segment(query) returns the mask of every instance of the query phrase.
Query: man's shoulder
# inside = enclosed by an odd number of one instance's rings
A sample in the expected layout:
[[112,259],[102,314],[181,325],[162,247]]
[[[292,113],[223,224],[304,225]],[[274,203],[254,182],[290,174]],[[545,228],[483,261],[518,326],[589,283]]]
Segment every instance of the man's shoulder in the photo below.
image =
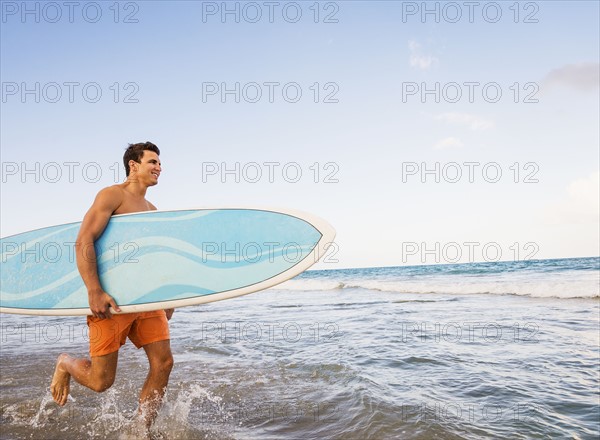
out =
[[116,184],[104,188],[102,189],[98,192],[98,196],[111,197],[122,197],[124,190],[121,185],[122,184]]
[[121,184],[115,184],[104,188],[100,191],[105,191],[120,192],[124,191],[123,184],[124,183],[119,183]]
[[95,200],[94,205],[103,207],[106,209],[110,209],[114,212],[120,206],[123,201],[124,197],[124,191],[122,187],[118,184],[103,188],[97,194]]

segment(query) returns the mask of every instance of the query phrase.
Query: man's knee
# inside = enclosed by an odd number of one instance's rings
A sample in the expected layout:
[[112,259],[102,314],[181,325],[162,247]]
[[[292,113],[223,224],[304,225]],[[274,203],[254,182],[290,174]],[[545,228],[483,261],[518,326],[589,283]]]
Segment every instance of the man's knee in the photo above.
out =
[[163,354],[160,356],[155,357],[150,361],[150,365],[153,370],[168,374],[170,373],[173,367],[174,362],[172,354],[169,352]]
[[159,368],[163,371],[168,372],[170,373],[173,367],[174,361],[173,357],[171,353],[168,353],[168,354],[161,358]]
[[172,369],[174,361],[170,347],[170,340],[167,339],[149,344],[144,347],[149,361],[151,374],[164,374],[169,375]]
[[93,382],[90,387],[93,391],[101,393],[109,389],[113,384],[115,379],[115,375],[105,375],[105,376],[97,378],[97,380],[93,381]]
[[109,389],[113,384],[115,380],[118,355],[118,351],[99,357],[92,357],[91,363],[90,382],[89,388],[97,392],[103,392]]

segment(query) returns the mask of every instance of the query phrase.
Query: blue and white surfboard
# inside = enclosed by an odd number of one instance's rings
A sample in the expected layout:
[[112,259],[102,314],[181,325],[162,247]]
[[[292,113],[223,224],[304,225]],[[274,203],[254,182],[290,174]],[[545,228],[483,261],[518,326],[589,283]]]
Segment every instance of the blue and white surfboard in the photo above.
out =
[[[336,235],[330,224],[314,216],[290,210],[230,208],[172,211],[154,211],[113,216],[95,246],[100,280],[104,290],[115,298],[123,313],[146,311],[200,304],[239,296],[265,289],[298,275],[322,258]],[[74,245],[81,223],[72,223],[35,230],[0,239],[1,255],[0,312],[42,315],[90,315],[87,292],[76,266]]]

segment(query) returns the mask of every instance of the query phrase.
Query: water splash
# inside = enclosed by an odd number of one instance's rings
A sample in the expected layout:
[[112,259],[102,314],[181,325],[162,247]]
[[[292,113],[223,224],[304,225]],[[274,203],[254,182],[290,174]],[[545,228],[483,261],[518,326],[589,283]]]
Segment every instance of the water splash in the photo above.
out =
[[133,413],[131,410],[123,406],[123,400],[120,396],[117,388],[111,388],[100,396],[99,407],[90,409],[91,421],[85,425],[91,437],[103,437],[110,433],[118,432],[129,424]]
[[[31,420],[31,425],[35,428],[39,428],[44,426],[49,419],[52,414],[56,412],[56,408],[60,408],[55,404],[53,399],[49,387],[46,393],[42,398],[38,410]],[[68,397],[68,401],[75,402],[75,400],[70,394]],[[47,409],[48,403],[52,403],[52,405]]]
[[197,437],[218,439],[227,437],[227,432],[231,417],[227,413],[222,397],[215,395],[198,383],[187,384],[175,392],[169,391],[165,398],[163,405],[154,424],[151,429],[152,438],[185,439]]

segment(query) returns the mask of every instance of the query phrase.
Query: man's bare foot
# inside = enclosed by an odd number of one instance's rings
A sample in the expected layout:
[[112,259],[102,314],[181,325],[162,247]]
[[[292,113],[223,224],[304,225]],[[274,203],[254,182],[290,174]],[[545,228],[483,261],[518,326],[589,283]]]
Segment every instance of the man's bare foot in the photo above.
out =
[[70,375],[63,365],[65,361],[69,356],[64,353],[58,357],[54,373],[50,387],[51,394],[56,403],[61,406],[65,405],[67,401],[70,389]]

